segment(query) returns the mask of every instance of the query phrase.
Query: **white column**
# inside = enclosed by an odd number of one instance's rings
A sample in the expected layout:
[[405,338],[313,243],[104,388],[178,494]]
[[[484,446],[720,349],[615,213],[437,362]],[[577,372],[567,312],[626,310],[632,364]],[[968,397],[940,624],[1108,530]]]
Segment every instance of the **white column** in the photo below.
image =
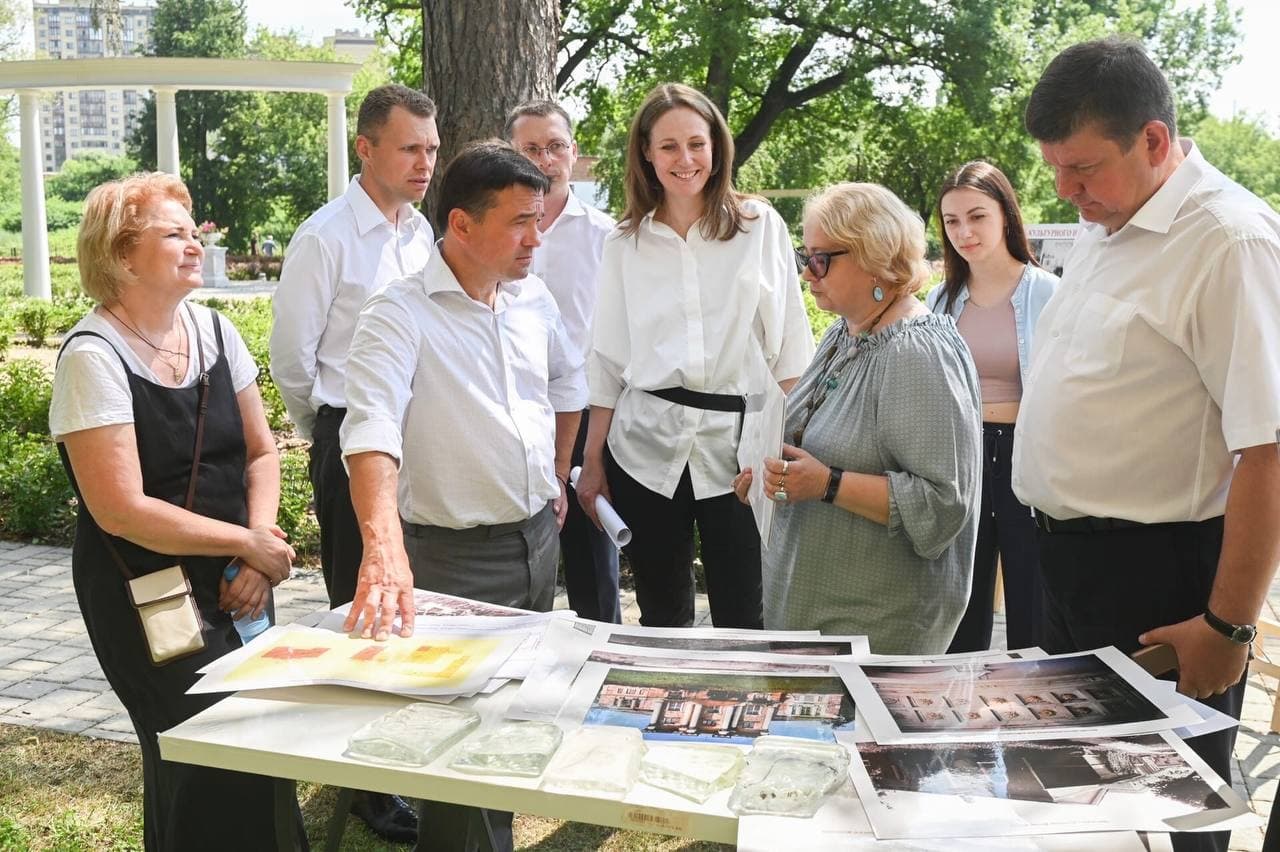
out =
[[38,92],[31,90],[19,90],[21,128],[20,139],[24,291],[26,296],[50,300],[51,286],[43,173],[43,149],[40,130]]
[[156,154],[158,170],[180,176],[178,137],[176,115],[176,88],[155,88],[157,135],[157,149]]
[[328,137],[327,141],[328,183],[328,198],[332,199],[342,195],[349,181],[346,118],[345,97],[343,93],[328,93]]

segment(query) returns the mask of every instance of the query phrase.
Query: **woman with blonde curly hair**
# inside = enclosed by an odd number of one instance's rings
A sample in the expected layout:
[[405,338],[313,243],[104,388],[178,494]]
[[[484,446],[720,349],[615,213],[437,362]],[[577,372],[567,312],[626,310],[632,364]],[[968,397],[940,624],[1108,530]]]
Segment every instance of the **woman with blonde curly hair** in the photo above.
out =
[[[802,248],[794,252],[818,307],[839,315],[819,344],[817,354],[789,395],[782,458],[764,460],[764,488],[779,504],[763,568],[765,629],[820,629],[823,633],[868,635],[873,653],[941,653],[947,648],[966,604],[977,522],[976,508],[980,470],[979,383],[967,348],[950,319],[930,313],[915,295],[928,278],[923,221],[889,190],[874,184],[844,183],[822,190],[805,204]],[[735,489],[743,500],[754,474],[746,469],[736,478]]]
[[270,778],[167,761],[160,758],[157,735],[215,703],[220,696],[186,694],[202,667],[242,644],[232,620],[258,616],[271,604],[271,587],[288,577],[294,553],[276,522],[280,481],[278,457],[256,384],[258,370],[237,330],[213,311],[185,300],[201,283],[203,252],[191,214],[191,197],[179,178],[155,172],[100,185],[89,194],[77,244],[82,288],[98,304],[67,335],[56,367],[49,423],[80,504],[72,560],[73,585],[90,640],[108,682],[131,716],[143,757],[143,841],[147,850],[262,849],[274,839],[275,798]]

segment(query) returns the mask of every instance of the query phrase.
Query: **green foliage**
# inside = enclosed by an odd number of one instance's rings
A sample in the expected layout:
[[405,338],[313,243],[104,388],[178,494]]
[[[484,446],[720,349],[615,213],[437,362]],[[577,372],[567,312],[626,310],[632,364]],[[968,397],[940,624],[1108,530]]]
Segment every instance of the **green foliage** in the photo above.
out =
[[[70,228],[77,228],[82,218],[82,203],[77,201],[67,201],[57,197],[46,199],[46,227],[51,230]],[[20,234],[22,227],[22,210],[20,202],[8,205],[0,213],[0,229]]]
[[[209,219],[228,229],[226,244],[232,251],[247,253],[251,240],[269,233],[284,242],[302,220],[327,201],[327,100],[322,94],[257,92],[179,92],[178,97],[179,145],[182,175],[192,194],[196,221]],[[295,33],[277,35],[261,29],[249,37],[240,0],[163,0],[157,5],[154,52],[160,56],[219,56],[301,61],[338,61],[331,48],[306,46]],[[355,77],[352,91],[347,97],[348,127],[354,131],[356,112],[365,92],[388,79],[387,57],[376,53]],[[128,148],[146,168],[155,168],[154,103],[149,102]],[[201,28],[189,33],[183,29],[212,15],[226,31]],[[350,150],[349,163],[359,163]]]
[[269,338],[273,320],[270,299],[253,299],[221,300],[209,299],[205,304],[219,311],[237,328],[259,368],[258,382],[269,426],[276,431],[285,431],[291,428],[285,407],[277,389],[269,374]]
[[41,300],[29,299],[18,310],[17,317],[19,325],[27,337],[29,345],[38,348],[43,346],[49,331],[52,318],[52,312],[49,304]]
[[0,852],[25,852],[30,848],[31,839],[28,833],[17,823],[7,816],[2,816],[0,820]]
[[128,156],[111,155],[103,152],[87,152],[65,161],[59,172],[50,177],[46,185],[46,191],[49,196],[76,203],[83,202],[91,190],[102,183],[129,175],[139,170],[137,162]]
[[[587,116],[577,129],[580,149],[602,157],[596,167],[615,213],[621,206],[622,156],[629,120],[645,93],[657,83],[674,79],[701,88],[723,110],[735,135],[737,182],[742,189],[807,188],[849,178],[885,183],[927,219],[944,175],[967,160],[985,157],[1001,165],[1021,191],[1031,221],[1075,220],[1069,206],[1055,198],[1051,178],[1022,127],[1022,114],[1031,88],[1048,61],[1067,44],[1112,32],[1140,37],[1172,82],[1185,127],[1195,125],[1235,54],[1240,17],[1222,0],[1186,8],[1175,0],[1087,0],[1047,4],[1029,0],[972,0],[962,3],[910,0],[831,2],[824,0],[565,0],[557,86],[561,95],[586,105]],[[357,9],[406,53],[391,69],[407,85],[421,81],[421,5],[401,0],[357,0]],[[777,206],[793,222],[799,203],[788,200]]]
[[21,191],[20,164],[20,153],[18,148],[12,144],[4,134],[0,134],[0,206],[6,206],[20,201]]
[[299,563],[319,560],[319,535],[318,524],[311,508],[313,494],[308,472],[309,454],[305,448],[290,448],[282,451],[280,456],[281,476],[281,496],[277,522],[287,535],[297,554]]
[[1230,177],[1268,202],[1272,208],[1280,212],[1280,138],[1271,134],[1260,120],[1243,114],[1227,121],[1211,117],[1201,121],[1195,132],[1195,139],[1206,159]]
[[[220,155],[218,145],[224,126],[254,101],[252,93],[233,91],[183,91],[176,95],[181,175],[191,193],[196,221],[211,220],[231,228],[232,241],[247,240],[243,223],[261,201],[258,185],[233,182],[228,159]],[[152,55],[168,57],[215,57],[238,58],[246,55],[247,17],[242,0],[162,0],[156,6],[152,35]],[[127,146],[130,153],[146,170],[156,168],[155,103],[150,99]]]
[[56,543],[70,542],[75,524],[76,508],[75,497],[61,464],[58,452],[47,435],[27,435],[6,431],[0,433],[0,529],[11,535],[30,536]]
[[48,372],[42,364],[35,360],[27,358],[19,358],[0,365],[0,433],[15,433],[19,436],[49,436],[48,412],[51,401],[52,381]]

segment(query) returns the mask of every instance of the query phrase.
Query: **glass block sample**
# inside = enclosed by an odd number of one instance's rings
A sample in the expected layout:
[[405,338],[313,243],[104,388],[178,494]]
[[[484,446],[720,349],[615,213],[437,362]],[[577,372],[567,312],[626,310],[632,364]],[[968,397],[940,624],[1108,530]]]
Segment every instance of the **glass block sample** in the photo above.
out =
[[645,747],[640,729],[612,726],[587,726],[573,731],[567,736],[547,769],[541,787],[545,789],[568,793],[601,793],[624,796],[636,781]]
[[767,736],[759,738],[749,753],[728,804],[736,814],[768,814],[812,818],[827,796],[841,785],[847,776],[850,755],[846,748],[838,744],[784,737]]
[[461,743],[449,767],[460,772],[476,774],[536,777],[541,774],[559,746],[563,736],[561,729],[556,725],[548,722],[507,720],[491,729],[479,732]]
[[480,718],[476,711],[427,702],[418,702],[390,712],[366,725],[351,736],[345,753],[347,757],[374,763],[401,766],[422,766],[428,764],[479,724]]
[[691,744],[650,744],[641,762],[640,779],[653,786],[670,791],[699,803],[704,802],[717,791],[732,787],[743,765],[743,752],[728,745]]

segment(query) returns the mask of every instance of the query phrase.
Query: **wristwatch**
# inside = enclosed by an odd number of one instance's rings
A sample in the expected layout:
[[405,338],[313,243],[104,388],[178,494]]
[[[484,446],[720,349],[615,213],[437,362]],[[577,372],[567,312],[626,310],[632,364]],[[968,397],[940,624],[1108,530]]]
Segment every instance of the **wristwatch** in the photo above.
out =
[[823,502],[831,504],[836,500],[840,484],[844,471],[840,468],[831,465],[830,470],[830,475],[826,491],[821,499]]
[[1203,614],[1205,620],[1209,626],[1236,644],[1245,645],[1251,644],[1257,634],[1256,625],[1238,625],[1225,621],[1206,609]]

